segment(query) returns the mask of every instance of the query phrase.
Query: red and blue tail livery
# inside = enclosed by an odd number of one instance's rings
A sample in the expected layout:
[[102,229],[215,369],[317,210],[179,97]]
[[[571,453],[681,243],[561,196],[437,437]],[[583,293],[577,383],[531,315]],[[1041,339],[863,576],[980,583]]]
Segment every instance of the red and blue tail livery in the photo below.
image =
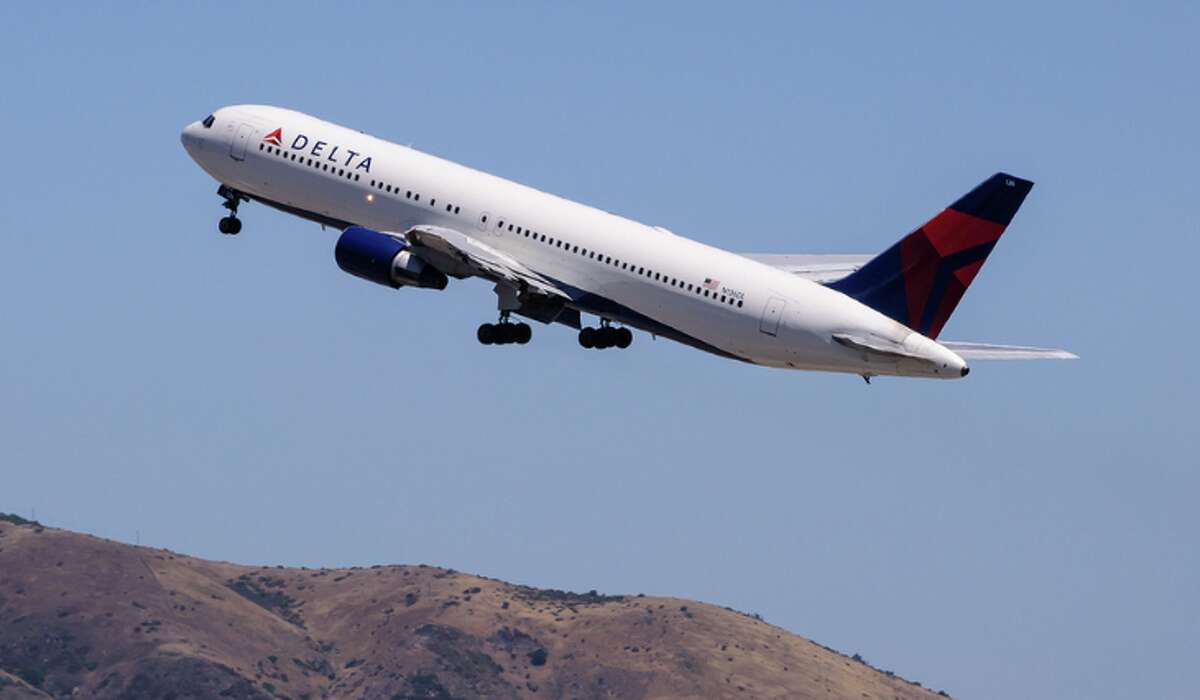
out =
[[996,173],[932,219],[852,274],[828,285],[932,339],[936,339],[996,243],[1032,188],[1033,182],[1003,173]]

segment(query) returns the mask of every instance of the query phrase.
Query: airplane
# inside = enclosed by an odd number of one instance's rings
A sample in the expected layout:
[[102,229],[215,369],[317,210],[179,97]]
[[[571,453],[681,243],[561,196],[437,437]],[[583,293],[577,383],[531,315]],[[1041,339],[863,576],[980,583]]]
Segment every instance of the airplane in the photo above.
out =
[[[184,128],[180,137],[187,154],[216,181],[227,215],[218,221],[221,234],[240,233],[239,204],[253,201],[342,232],[334,247],[335,261],[344,272],[390,288],[444,289],[451,279],[483,278],[494,285],[500,319],[479,326],[475,337],[484,345],[526,344],[533,328],[513,314],[543,324],[562,324],[578,331],[578,343],[586,349],[628,348],[635,329],[723,357],[768,367],[858,374],[869,383],[875,375],[954,379],[969,375],[968,359],[1075,359],[1065,350],[937,340],[955,308],[1034,184],[1004,172],[996,173],[879,255],[763,255],[734,253],[586,205],[577,203],[293,110],[263,105],[226,106]],[[584,325],[584,315],[598,318],[596,325]]]

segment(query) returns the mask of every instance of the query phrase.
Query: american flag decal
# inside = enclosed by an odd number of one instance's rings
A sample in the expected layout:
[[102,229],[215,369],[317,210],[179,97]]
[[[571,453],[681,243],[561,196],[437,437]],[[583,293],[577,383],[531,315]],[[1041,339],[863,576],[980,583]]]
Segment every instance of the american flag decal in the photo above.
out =
[[705,278],[703,283],[703,287],[710,290],[716,290],[719,286],[719,280],[714,279],[710,278]]

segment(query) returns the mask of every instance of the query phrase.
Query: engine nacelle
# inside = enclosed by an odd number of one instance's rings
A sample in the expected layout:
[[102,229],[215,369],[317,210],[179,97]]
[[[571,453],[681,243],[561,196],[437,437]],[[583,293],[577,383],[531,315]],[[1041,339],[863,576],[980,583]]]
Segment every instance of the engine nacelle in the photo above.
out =
[[443,289],[448,285],[446,276],[413,254],[405,242],[382,233],[358,226],[353,226],[346,229],[337,241],[335,248],[335,258],[338,265],[343,271],[367,280],[394,288],[404,286]]

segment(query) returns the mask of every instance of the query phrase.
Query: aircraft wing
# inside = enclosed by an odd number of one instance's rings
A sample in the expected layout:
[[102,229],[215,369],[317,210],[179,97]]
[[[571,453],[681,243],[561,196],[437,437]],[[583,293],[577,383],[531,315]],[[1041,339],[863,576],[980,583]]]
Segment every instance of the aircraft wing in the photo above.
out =
[[1048,359],[1078,359],[1077,355],[1068,351],[1060,349],[1016,346],[938,340],[939,344],[954,352],[964,359],[971,360],[1025,360]]
[[520,290],[528,291],[548,297],[569,300],[570,296],[557,287],[552,281],[505,254],[472,237],[448,228],[432,226],[415,226],[402,235],[426,261],[448,274],[460,277],[471,275],[481,276],[497,282],[505,282]]
[[742,256],[769,266],[774,267],[819,283],[828,283],[846,276],[857,270],[874,257],[873,255],[826,255],[741,253]]

